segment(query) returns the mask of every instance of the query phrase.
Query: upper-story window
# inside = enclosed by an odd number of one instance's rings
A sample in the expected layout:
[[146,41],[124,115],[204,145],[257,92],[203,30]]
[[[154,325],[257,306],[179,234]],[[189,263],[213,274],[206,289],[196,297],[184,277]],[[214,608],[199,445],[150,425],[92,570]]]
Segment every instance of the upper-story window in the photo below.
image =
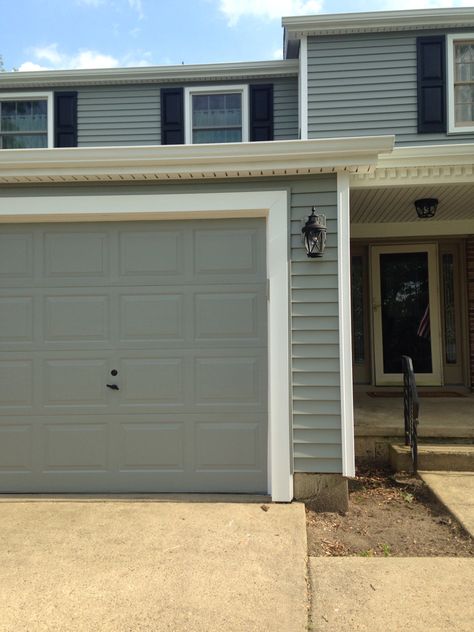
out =
[[448,35],[448,92],[449,132],[474,132],[474,34]]
[[0,97],[0,149],[44,148],[52,146],[52,96],[48,93],[33,93],[29,94],[23,93],[2,93]]
[[208,87],[186,88],[185,97],[185,142],[194,144],[235,142],[248,141],[249,136],[248,125],[248,86],[220,86]]

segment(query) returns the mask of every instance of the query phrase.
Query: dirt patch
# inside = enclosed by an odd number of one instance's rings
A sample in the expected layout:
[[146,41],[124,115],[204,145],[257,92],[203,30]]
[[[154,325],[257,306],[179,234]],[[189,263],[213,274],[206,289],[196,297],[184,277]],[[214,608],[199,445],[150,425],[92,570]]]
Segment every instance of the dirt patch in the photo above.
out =
[[309,502],[306,507],[309,556],[365,556],[369,557],[410,556],[428,556],[469,557],[474,555],[474,542],[460,527],[432,495],[429,489],[420,479],[405,475],[393,475],[384,471],[371,472],[361,471],[356,478],[349,482],[349,509],[346,514],[314,512]]

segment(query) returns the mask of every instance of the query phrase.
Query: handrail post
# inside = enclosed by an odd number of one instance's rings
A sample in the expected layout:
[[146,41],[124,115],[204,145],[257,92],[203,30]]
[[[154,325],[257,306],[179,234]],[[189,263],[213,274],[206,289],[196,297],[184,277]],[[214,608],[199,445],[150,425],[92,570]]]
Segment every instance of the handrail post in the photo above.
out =
[[419,401],[412,360],[409,356],[402,356],[403,385],[404,415],[405,445],[411,447],[411,453],[413,469],[416,473],[418,465],[418,445],[417,428],[419,421]]

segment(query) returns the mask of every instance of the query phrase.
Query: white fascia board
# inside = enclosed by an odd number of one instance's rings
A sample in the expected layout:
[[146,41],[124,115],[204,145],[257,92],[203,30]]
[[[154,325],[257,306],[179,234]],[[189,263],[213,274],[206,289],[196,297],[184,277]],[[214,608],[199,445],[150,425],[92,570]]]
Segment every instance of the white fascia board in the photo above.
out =
[[404,167],[437,166],[458,164],[459,165],[474,164],[474,142],[472,143],[462,143],[404,147],[396,147],[388,154],[380,153],[377,166],[379,168]]
[[222,177],[239,177],[261,175],[303,175],[319,171],[367,171],[374,168],[380,153],[389,153],[393,148],[394,136],[371,136],[364,137],[295,141],[273,141],[254,143],[238,143],[195,145],[34,149],[6,150],[0,151],[0,182],[19,181],[28,177],[51,178],[92,176],[96,178],[114,176],[133,179],[137,175],[147,175],[168,177],[176,175],[183,179]]
[[410,30],[427,30],[425,29],[468,27],[474,24],[474,7],[462,7],[459,8],[369,12],[355,13],[329,14],[325,15],[284,17],[281,21],[285,29],[285,38],[289,39],[307,35],[311,36],[349,33],[382,32]]
[[136,67],[132,68],[55,70],[47,71],[13,72],[0,73],[0,90],[14,88],[34,88],[94,85],[133,84],[140,83],[172,83],[188,81],[206,81],[210,82],[239,79],[249,79],[294,76],[298,74],[298,60],[277,60],[257,62],[225,63],[192,65]]

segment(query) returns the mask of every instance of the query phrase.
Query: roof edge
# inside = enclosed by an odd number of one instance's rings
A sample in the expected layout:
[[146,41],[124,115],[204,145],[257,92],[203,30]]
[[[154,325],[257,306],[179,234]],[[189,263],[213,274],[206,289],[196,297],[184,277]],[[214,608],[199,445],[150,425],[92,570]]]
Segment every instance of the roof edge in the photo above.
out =
[[239,62],[209,64],[181,65],[96,69],[50,70],[45,71],[13,72],[0,73],[0,90],[15,88],[52,87],[94,85],[99,84],[103,85],[139,83],[175,83],[183,81],[215,81],[227,79],[296,76],[298,72],[298,64],[291,60],[277,60],[273,61]]
[[237,177],[296,175],[326,172],[369,170],[374,168],[381,153],[390,153],[393,149],[394,135],[356,137],[332,139],[272,141],[253,143],[240,143],[197,145],[107,147],[4,150],[0,153],[0,183],[72,181],[87,180],[91,181],[132,180],[138,178],[163,179],[178,178],[182,180]]
[[282,22],[287,39],[291,39],[305,35],[326,35],[335,34],[411,30],[423,30],[437,28],[474,27],[474,7],[446,8],[368,12],[355,13],[323,14],[307,16],[295,16],[283,17]]

